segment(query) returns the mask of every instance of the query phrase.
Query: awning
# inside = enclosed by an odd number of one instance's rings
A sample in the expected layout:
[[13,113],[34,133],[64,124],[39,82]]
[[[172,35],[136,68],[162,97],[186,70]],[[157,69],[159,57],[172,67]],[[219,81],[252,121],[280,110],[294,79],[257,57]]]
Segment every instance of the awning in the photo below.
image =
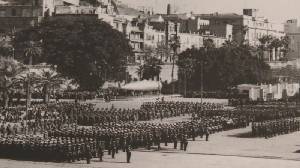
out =
[[142,80],[144,81],[139,81],[130,83],[123,86],[122,89],[126,90],[139,91],[154,91],[161,90],[162,86],[162,83],[159,81],[152,81]]
[[237,86],[237,89],[240,90],[250,90],[252,88],[259,88],[261,87],[256,85],[250,84],[241,84]]

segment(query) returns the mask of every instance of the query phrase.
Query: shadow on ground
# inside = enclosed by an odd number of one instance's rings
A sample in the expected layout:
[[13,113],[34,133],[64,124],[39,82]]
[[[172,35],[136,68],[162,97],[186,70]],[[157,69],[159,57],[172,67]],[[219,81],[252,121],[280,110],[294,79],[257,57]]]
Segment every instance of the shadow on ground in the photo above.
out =
[[243,132],[245,133],[241,133],[230,135],[226,135],[229,137],[244,138],[259,138],[254,136],[253,137],[252,132]]
[[298,150],[293,153],[300,153],[300,150]]

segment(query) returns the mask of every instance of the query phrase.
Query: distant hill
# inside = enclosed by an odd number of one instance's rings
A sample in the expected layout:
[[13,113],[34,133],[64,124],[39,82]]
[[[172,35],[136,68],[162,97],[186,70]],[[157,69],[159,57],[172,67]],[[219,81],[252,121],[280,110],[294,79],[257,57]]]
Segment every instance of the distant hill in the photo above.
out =
[[143,13],[134,8],[131,7],[125,4],[119,2],[119,3],[116,4],[118,11],[119,14],[122,15],[138,16],[142,15]]

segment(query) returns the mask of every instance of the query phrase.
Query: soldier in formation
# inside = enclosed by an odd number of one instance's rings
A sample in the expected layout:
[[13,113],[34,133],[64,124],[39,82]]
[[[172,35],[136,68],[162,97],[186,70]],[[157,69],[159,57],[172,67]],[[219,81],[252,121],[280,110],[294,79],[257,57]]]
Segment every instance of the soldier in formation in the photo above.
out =
[[300,122],[298,119],[294,118],[289,118],[287,119],[274,120],[259,122],[254,122],[252,125],[252,134],[253,136],[269,138],[280,135],[284,134],[288,134],[300,130]]

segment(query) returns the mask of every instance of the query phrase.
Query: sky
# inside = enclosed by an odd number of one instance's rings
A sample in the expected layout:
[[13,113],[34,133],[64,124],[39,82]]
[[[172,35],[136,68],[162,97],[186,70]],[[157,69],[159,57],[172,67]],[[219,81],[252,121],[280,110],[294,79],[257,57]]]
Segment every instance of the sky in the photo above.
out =
[[121,1],[131,5],[138,6],[152,6],[156,12],[165,12],[167,3],[175,4],[178,11],[182,13],[186,12],[203,13],[212,13],[216,12],[223,13],[232,13],[232,12],[236,13],[241,14],[243,8],[252,8],[259,9],[258,16],[263,16],[274,22],[278,22],[282,23],[289,19],[296,19],[300,20],[300,0],[121,0]]

